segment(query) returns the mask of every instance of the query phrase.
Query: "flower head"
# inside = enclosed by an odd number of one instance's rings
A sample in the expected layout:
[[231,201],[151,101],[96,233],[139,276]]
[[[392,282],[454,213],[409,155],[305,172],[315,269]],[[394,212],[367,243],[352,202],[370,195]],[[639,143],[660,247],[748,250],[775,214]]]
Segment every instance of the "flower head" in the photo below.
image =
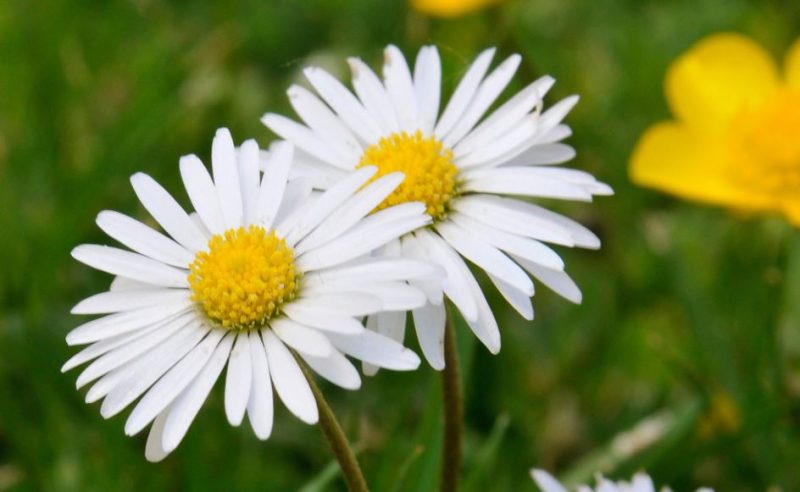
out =
[[370,182],[377,170],[368,166],[348,174],[323,193],[313,192],[307,179],[286,183],[295,150],[289,142],[276,143],[268,154],[263,179],[259,170],[260,151],[255,141],[246,141],[237,152],[227,129],[218,130],[212,146],[213,179],[197,156],[182,157],[179,170],[196,213],[189,214],[151,177],[140,173],[130,178],[138,198],[166,234],[119,213],[105,210],[97,216],[98,227],[130,250],[98,245],[80,245],[71,252],[78,261],[116,276],[109,290],[78,303],[72,313],[105,315],[76,327],[67,336],[68,345],[89,345],[64,364],[65,371],[91,361],[78,378],[77,387],[93,383],[86,396],[87,403],[103,399],[101,414],[108,419],[139,399],[125,424],[125,434],[134,435],[152,423],[145,457],[159,461],[177,447],[226,364],[225,409],[230,424],[239,426],[246,414],[257,437],[267,439],[273,426],[273,389],[291,412],[308,424],[318,420],[317,406],[297,359],[324,378],[346,389],[359,388],[360,377],[346,355],[374,365],[400,371],[416,369],[420,358],[389,337],[364,329],[359,319],[365,315],[418,308],[427,302],[424,293],[405,282],[435,279],[438,269],[426,262],[399,258],[371,257],[369,253],[400,236],[430,222],[423,204],[407,203],[367,215],[401,184],[402,174],[392,172]]
[[748,211],[784,213],[793,224],[800,224],[800,40],[790,49],[782,76],[769,53],[749,38],[737,34],[725,33],[710,36],[700,41],[671,65],[666,76],[666,97],[676,119],[658,124],[645,131],[632,155],[630,171],[634,182],[686,198]]
[[[485,297],[464,258],[480,267],[510,304],[527,319],[533,319],[531,275],[569,300],[580,302],[580,291],[566,273],[560,256],[545,243],[592,248],[600,247],[598,238],[582,225],[537,205],[515,197],[590,201],[594,195],[611,194],[611,189],[587,173],[558,166],[574,157],[574,149],[560,142],[572,133],[561,121],[578,100],[570,96],[542,113],[542,99],[555,82],[548,76],[535,81],[487,115],[489,109],[510,82],[522,58],[514,54],[489,73],[495,49],[484,50],[470,66],[440,115],[442,69],[436,47],[421,48],[412,72],[400,51],[392,45],[386,49],[382,80],[361,60],[349,58],[355,94],[323,70],[311,67],[303,72],[320,97],[297,85],[289,89],[290,102],[303,123],[275,114],[266,114],[261,121],[273,131],[298,146],[299,164],[294,175],[313,180],[316,187],[325,188],[343,173],[366,165],[378,167],[376,176],[401,171],[407,178],[379,207],[421,201],[434,221],[385,245],[381,255],[433,260],[447,272],[444,282],[412,282],[427,293],[427,304],[411,312],[424,356],[434,368],[443,369],[444,294],[454,303],[478,338],[495,354],[501,348],[498,326]],[[394,312],[369,316],[368,327],[402,341],[406,314]]]
[[[586,485],[581,485],[574,489],[578,492],[657,492],[652,479],[647,474],[640,472],[633,476],[630,482],[626,481],[620,481],[614,482],[607,479],[599,474],[597,478],[597,485],[593,487]],[[538,469],[534,469],[530,471],[531,476],[543,492],[568,492],[568,489],[546,471]],[[697,492],[712,492],[711,489],[701,488]],[[669,492],[670,488],[662,487],[660,492]]]
[[428,16],[446,18],[453,18],[463,16],[490,6],[496,4],[500,3],[501,0],[410,0],[410,4],[413,9]]

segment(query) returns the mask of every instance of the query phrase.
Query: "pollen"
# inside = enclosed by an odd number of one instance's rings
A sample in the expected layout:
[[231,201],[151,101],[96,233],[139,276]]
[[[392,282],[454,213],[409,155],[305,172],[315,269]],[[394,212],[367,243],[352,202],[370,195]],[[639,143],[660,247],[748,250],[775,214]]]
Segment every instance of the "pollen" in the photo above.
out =
[[453,152],[449,149],[445,149],[442,143],[434,137],[425,138],[420,130],[412,135],[405,132],[391,134],[365,150],[357,167],[373,165],[379,169],[372,180],[393,172],[403,172],[405,177],[401,185],[378,206],[376,210],[408,202],[418,201],[425,204],[429,215],[435,220],[443,219],[449,210],[450,202],[457,192],[457,168],[453,162]]
[[295,269],[293,252],[283,239],[277,237],[274,232],[257,226],[227,230],[222,234],[213,235],[208,243],[208,249],[198,253],[190,267],[188,279],[192,293],[192,299],[199,304],[209,318],[225,328],[233,330],[241,330],[261,327],[272,317],[278,313],[282,305],[296,297],[299,279]]

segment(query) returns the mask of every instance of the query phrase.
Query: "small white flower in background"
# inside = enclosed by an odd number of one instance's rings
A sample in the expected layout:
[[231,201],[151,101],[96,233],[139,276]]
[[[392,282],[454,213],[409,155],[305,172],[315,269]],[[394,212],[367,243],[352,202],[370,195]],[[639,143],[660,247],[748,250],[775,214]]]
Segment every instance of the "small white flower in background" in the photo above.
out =
[[[652,479],[646,474],[641,472],[634,475],[630,482],[624,481],[613,482],[600,475],[596,478],[597,483],[595,487],[584,485],[577,486],[574,490],[577,492],[657,492]],[[568,489],[561,484],[551,475],[545,471],[533,468],[530,472],[532,477],[543,492],[568,492]],[[712,489],[702,488],[696,492],[713,492]],[[659,491],[666,492],[672,491],[667,487],[662,487]]]
[[285,141],[274,148],[262,180],[259,169],[259,148],[254,141],[246,141],[237,152],[229,131],[221,128],[214,139],[212,149],[213,179],[197,156],[184,156],[180,163],[181,176],[196,213],[190,215],[154,180],[141,172],[130,179],[141,204],[163,228],[167,236],[130,217],[111,211],[100,212],[96,222],[102,230],[132,251],[99,245],[76,246],[71,255],[85,264],[116,276],[109,289],[77,304],[72,313],[106,315],[75,328],[67,336],[68,345],[89,345],[63,365],[65,371],[92,360],[78,378],[77,387],[93,383],[86,396],[87,403],[102,400],[101,415],[108,419],[139,399],[125,424],[125,434],[134,435],[152,423],[145,454],[148,459],[157,462],[177,447],[226,364],[224,404],[228,422],[237,427],[246,414],[257,437],[269,438],[273,424],[273,390],[293,414],[310,425],[318,421],[318,411],[313,394],[289,347],[316,373],[340,387],[358,389],[361,377],[345,355],[388,369],[413,370],[419,366],[419,357],[392,339],[365,329],[358,319],[378,312],[418,308],[426,302],[424,293],[406,283],[410,280],[432,279],[441,274],[437,266],[417,260],[368,257],[371,250],[430,222],[422,204],[410,203],[368,215],[402,181],[402,174],[392,173],[367,184],[377,171],[373,166],[357,170],[312,199],[311,185],[301,180],[286,184],[294,147]]
[[[443,293],[454,303],[478,338],[495,354],[501,349],[498,326],[482,291],[462,257],[483,269],[503,296],[527,320],[533,319],[531,275],[570,301],[581,302],[581,291],[564,271],[564,262],[545,242],[570,247],[599,248],[600,242],[592,232],[576,222],[534,204],[503,195],[588,201],[595,195],[610,195],[612,190],[586,172],[556,166],[575,157],[574,149],[560,142],[572,134],[561,121],[578,100],[577,96],[568,97],[542,113],[542,99],[555,82],[548,75],[536,80],[484,118],[489,109],[512,78],[522,58],[512,55],[486,76],[495,50],[489,49],[480,54],[467,71],[440,115],[442,69],[436,47],[421,48],[412,73],[402,53],[392,45],[386,49],[382,81],[361,59],[349,58],[355,94],[324,70],[312,67],[303,72],[320,97],[297,85],[288,90],[291,104],[305,125],[276,114],[266,114],[261,121],[281,137],[296,144],[299,155],[292,176],[313,179],[315,187],[326,188],[346,172],[365,166],[378,166],[376,177],[402,170],[406,180],[380,207],[413,201],[423,201],[434,222],[386,245],[383,255],[430,259],[445,268],[447,276],[443,283],[415,282],[428,296],[428,304],[412,311],[418,339],[426,359],[436,370],[444,368],[443,345],[445,318]],[[370,316],[368,327],[402,341],[406,314],[397,312]]]

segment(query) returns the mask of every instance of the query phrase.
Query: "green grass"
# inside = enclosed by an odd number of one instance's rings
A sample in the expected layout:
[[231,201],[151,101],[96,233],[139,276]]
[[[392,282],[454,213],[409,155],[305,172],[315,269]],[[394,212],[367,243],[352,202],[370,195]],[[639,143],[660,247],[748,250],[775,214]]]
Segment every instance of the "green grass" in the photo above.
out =
[[[519,51],[525,58],[512,90],[547,72],[558,78],[554,96],[581,93],[582,102],[568,118],[579,157],[573,163],[612,185],[618,194],[589,205],[550,204],[590,225],[603,239],[602,251],[563,251],[569,269],[584,291],[584,304],[575,307],[542,288],[535,294],[536,321],[525,323],[492,293],[503,336],[503,351],[494,357],[459,329],[468,402],[464,490],[535,490],[527,470],[537,465],[574,480],[586,480],[597,466],[618,477],[646,467],[658,481],[681,491],[705,484],[726,491],[800,488],[800,235],[778,218],[742,218],[716,209],[680,202],[634,186],[627,181],[627,159],[637,137],[649,124],[668,116],[661,85],[668,62],[704,35],[728,29],[753,35],[779,57],[800,31],[800,8],[795,1],[522,0],[454,21],[432,21],[408,12],[403,2],[331,1],[160,2],[147,0],[121,2],[5,0],[0,17],[0,490],[59,490],[342,490],[319,430],[304,425],[278,405],[274,437],[261,444],[248,428],[232,429],[225,421],[219,384],[178,450],[161,465],[144,462],[144,436],[125,438],[122,415],[105,422],[74,388],[75,372],[63,376],[58,369],[74,350],[64,344],[64,334],[81,321],[67,313],[74,302],[105,287],[111,279],[74,262],[68,252],[80,242],[106,242],[92,220],[101,209],[115,209],[144,218],[126,178],[139,169],[152,175],[184,201],[176,166],[179,155],[194,152],[207,159],[214,128],[228,125],[238,141],[254,136],[264,145],[273,137],[257,121],[265,110],[289,111],[284,92],[308,61],[344,73],[343,56],[357,54],[376,65],[385,44],[395,42],[410,56],[423,43],[436,42],[443,55],[446,85],[451,89],[471,58],[483,47],[497,44],[501,57]],[[368,479],[376,491],[425,491],[435,489],[441,428],[437,375],[425,368],[410,374],[382,373],[354,393],[323,386],[358,449]],[[615,436],[660,411],[673,416],[666,436],[648,451],[619,459],[609,447]]]

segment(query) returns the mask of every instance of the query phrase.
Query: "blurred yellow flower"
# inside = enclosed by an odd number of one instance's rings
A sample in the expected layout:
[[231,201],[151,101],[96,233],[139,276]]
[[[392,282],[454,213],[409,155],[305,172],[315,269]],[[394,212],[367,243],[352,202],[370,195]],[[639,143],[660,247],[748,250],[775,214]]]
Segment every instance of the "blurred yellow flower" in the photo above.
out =
[[631,158],[630,173],[634,182],[690,199],[751,211],[783,213],[794,225],[800,225],[800,38],[795,42],[787,57],[783,77],[769,53],[751,39],[734,33],[723,33],[706,37],[673,62],[666,75],[665,86],[666,97],[675,119],[657,124],[647,130],[638,143]]
[[500,2],[502,0],[410,0],[410,4],[413,9],[419,12],[432,17],[452,18],[462,16]]

